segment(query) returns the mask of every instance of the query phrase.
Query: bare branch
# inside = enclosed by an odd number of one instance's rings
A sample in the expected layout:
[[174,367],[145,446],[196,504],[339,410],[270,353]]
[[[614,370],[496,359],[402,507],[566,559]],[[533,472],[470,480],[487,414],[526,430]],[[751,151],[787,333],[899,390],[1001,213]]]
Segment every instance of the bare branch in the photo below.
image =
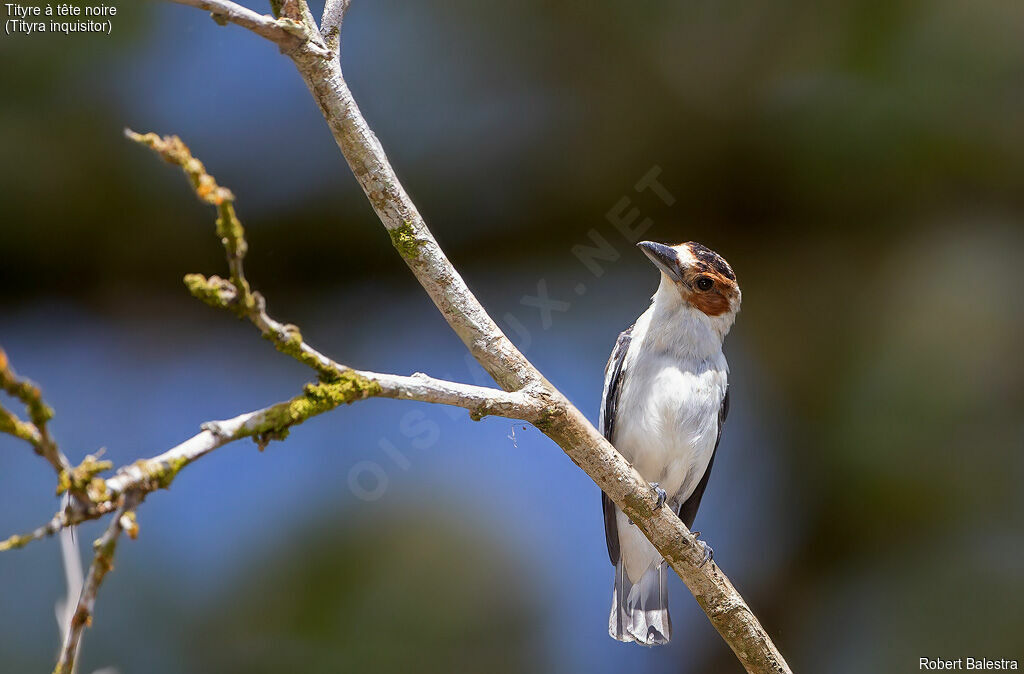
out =
[[[168,0],[171,2],[209,11],[214,21],[221,25],[232,23],[240,26],[278,45],[284,53],[301,46],[311,53],[318,53],[322,57],[331,57],[332,53],[320,41],[319,35],[305,21],[285,16],[278,18],[272,16],[259,14],[243,6],[229,0]],[[303,14],[308,15],[308,7]],[[311,17],[308,23],[312,23]]]
[[[3,541],[0,541],[0,552],[10,550],[21,548],[33,541],[48,537],[63,530],[65,528],[79,522],[70,520],[64,509],[56,514],[48,523],[35,529],[27,534],[13,535]],[[94,517],[100,517],[99,513]]]
[[210,12],[213,19],[222,25],[226,23],[233,23],[249,30],[271,41],[283,45],[294,46],[300,38],[284,29],[277,18],[259,14],[243,6],[228,0],[169,0],[175,3],[190,6]]
[[261,442],[284,437],[290,428],[340,405],[373,396],[396,398],[461,406],[478,415],[492,414],[527,420],[536,419],[544,413],[541,407],[524,393],[509,393],[486,388],[437,380],[421,375],[408,377],[370,373],[358,373],[350,370],[346,378],[337,382],[307,385],[303,395],[261,410],[247,413],[228,420],[204,423],[202,432],[158,456],[119,469],[116,475],[105,482],[112,496],[131,491],[148,492],[169,486],[182,468],[214,450],[238,439],[252,437]]
[[15,414],[0,406],[0,431],[17,437],[30,443],[38,454],[48,461],[59,474],[71,469],[70,463],[60,450],[49,434],[48,423],[53,416],[53,410],[46,404],[38,387],[29,381],[18,377],[11,367],[5,352],[0,347],[0,389],[25,404],[30,421],[23,421]]
[[247,249],[243,228],[235,212],[233,192],[217,184],[216,180],[206,170],[202,162],[194,157],[187,146],[176,136],[161,137],[154,133],[139,134],[125,128],[126,137],[138,143],[148,146],[166,161],[176,165],[182,169],[200,200],[217,208],[216,232],[226,250],[231,279],[235,292],[231,305],[235,313],[241,316],[251,312],[256,304],[244,275],[243,262]]
[[505,392],[501,390],[435,379],[420,373],[407,376],[354,371],[332,363],[344,375],[333,381],[307,385],[302,395],[266,408],[243,414],[231,419],[204,423],[202,431],[184,442],[155,457],[140,460],[119,469],[114,476],[102,482],[104,499],[84,504],[73,503],[58,513],[46,524],[26,534],[12,536],[0,543],[0,551],[20,548],[35,540],[48,537],[70,526],[102,517],[114,510],[119,495],[129,493],[145,494],[169,486],[183,468],[209,453],[236,440],[252,437],[262,446],[271,440],[284,438],[291,427],[339,406],[372,396],[458,406],[467,409],[474,420],[490,415],[507,417],[535,423],[545,415],[546,409],[533,397],[524,392]]
[[466,407],[474,418],[497,415],[529,420],[537,417],[541,408],[535,400],[524,394],[508,393],[494,389],[438,380],[419,373],[410,377],[353,370],[332,360],[305,342],[297,325],[279,323],[267,313],[265,301],[261,294],[253,291],[244,273],[242,261],[248,249],[243,227],[234,211],[234,197],[231,191],[221,186],[177,136],[160,136],[154,133],[139,134],[126,129],[126,137],[152,149],[165,160],[182,168],[197,196],[218,209],[217,232],[225,249],[231,276],[230,280],[193,274],[186,275],[185,281],[191,293],[209,305],[225,309],[250,320],[277,349],[314,369],[324,382],[332,382],[353,374],[380,385],[379,396],[423,401]]
[[[436,379],[419,372],[411,376],[378,373],[352,369],[331,359],[307,343],[296,325],[283,324],[269,316],[265,309],[265,301],[259,293],[253,293],[256,305],[246,316],[279,350],[314,369],[323,381],[330,382],[351,374],[364,378],[379,385],[380,389],[374,396],[452,405],[467,408],[475,419],[490,415],[529,420],[539,418],[543,405],[523,391],[511,392]],[[237,289],[232,283],[216,276],[207,278],[197,274],[190,274],[186,278],[190,291],[211,305],[231,310],[237,304]]]
[[[73,504],[67,499],[64,508],[47,524],[24,536],[13,536],[0,544],[0,550],[16,548],[84,521],[98,518],[114,509],[119,501],[135,506],[147,493],[169,486],[183,467],[224,445],[244,437],[253,437],[262,449],[270,440],[285,438],[291,427],[342,404],[372,396],[389,397],[464,406],[475,420],[494,413],[538,423],[547,412],[540,399],[524,391],[512,392],[437,380],[420,373],[410,377],[356,371],[336,363],[305,343],[296,327],[279,323],[267,314],[263,297],[251,290],[242,266],[247,249],[244,231],[234,209],[234,195],[215,180],[177,137],[160,137],[155,134],[140,135],[126,130],[128,138],[149,146],[168,161],[182,168],[199,198],[218,208],[217,231],[226,251],[231,280],[189,274],[185,279],[190,291],[200,299],[249,319],[280,350],[317,370],[322,382],[305,386],[303,396],[229,420],[204,424],[202,432],[159,456],[123,467],[108,481],[95,476],[112,466],[89,455],[80,466],[61,470],[58,492],[69,491],[81,497]],[[77,606],[69,623],[55,673],[72,674],[85,626],[90,623],[98,587],[111,567],[116,540],[122,528],[133,525],[134,512],[125,504],[96,545],[97,552]],[[11,416],[10,427],[38,446],[42,443],[40,430]],[[37,389],[23,385],[16,389],[23,399],[43,405]],[[17,383],[3,357],[4,386],[9,390]]]
[[337,51],[339,42],[341,28],[345,13],[350,5],[351,0],[326,0],[326,1],[320,24],[320,31],[322,36],[328,45],[333,51]]
[[351,372],[348,378],[339,383],[308,384],[303,395],[262,410],[241,415],[230,420],[205,423],[203,431],[181,444],[154,458],[136,462],[119,470],[115,476],[107,480],[107,487],[113,495],[136,490],[145,492],[168,486],[182,468],[221,446],[242,438],[252,437],[261,442],[284,437],[291,427],[342,404],[372,396],[388,397],[454,405],[465,407],[475,414],[493,414],[529,420],[544,413],[539,406],[523,394],[502,392],[487,388],[439,381],[420,375],[409,377]]
[[[58,627],[58,632],[61,638],[69,631],[77,601],[84,586],[84,575],[79,551],[75,542],[74,531],[70,529],[64,529],[59,536],[61,554],[67,588],[67,593],[65,597],[58,599],[55,606],[55,614]],[[69,497],[65,494],[64,501],[65,508],[69,503]]]
[[91,565],[76,608],[73,613],[66,632],[58,661],[53,674],[69,674],[73,672],[84,629],[91,624],[93,611],[98,590],[106,576],[113,568],[113,559],[118,539],[122,531],[127,529],[134,539],[133,527],[134,509],[138,502],[138,496],[128,495],[125,499],[125,503],[118,511],[101,538],[94,542],[95,555]]
[[393,244],[440,311],[476,359],[503,389],[513,390],[544,379],[493,321],[448,260],[400,183],[379,142],[363,118],[343,78],[338,60],[318,58],[299,49],[291,54],[322,112],[343,155],[392,239]]

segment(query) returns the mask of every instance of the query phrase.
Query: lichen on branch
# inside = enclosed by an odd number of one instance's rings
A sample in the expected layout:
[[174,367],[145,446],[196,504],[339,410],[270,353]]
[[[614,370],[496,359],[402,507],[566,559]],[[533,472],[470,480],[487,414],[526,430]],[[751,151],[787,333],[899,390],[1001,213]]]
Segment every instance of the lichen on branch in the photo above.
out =
[[412,223],[407,221],[397,228],[389,229],[388,233],[395,248],[404,259],[412,259],[416,257],[422,244],[417,238]]
[[35,452],[47,460],[58,474],[69,469],[71,465],[49,434],[48,423],[54,416],[54,410],[44,401],[40,388],[30,381],[17,376],[11,366],[5,351],[0,347],[0,389],[23,404],[28,417],[27,421],[21,419],[14,413],[0,405],[0,432],[14,436],[31,444]]
[[236,438],[255,436],[269,437],[273,439],[282,439],[286,437],[290,428],[312,417],[340,406],[380,394],[381,390],[380,384],[350,371],[341,375],[334,381],[305,385],[303,394],[288,401],[272,406],[251,424],[244,426],[235,434]]
[[177,135],[162,136],[154,133],[139,134],[126,128],[125,134],[130,140],[150,148],[167,162],[180,167],[188,179],[196,195],[202,201],[217,208],[218,216],[215,222],[216,232],[226,250],[231,279],[236,291],[235,301],[240,307],[236,310],[241,314],[251,311],[255,303],[243,270],[243,261],[248,249],[244,229],[236,214],[234,206],[235,197],[231,190],[219,185],[200,160],[194,157],[188,147]]

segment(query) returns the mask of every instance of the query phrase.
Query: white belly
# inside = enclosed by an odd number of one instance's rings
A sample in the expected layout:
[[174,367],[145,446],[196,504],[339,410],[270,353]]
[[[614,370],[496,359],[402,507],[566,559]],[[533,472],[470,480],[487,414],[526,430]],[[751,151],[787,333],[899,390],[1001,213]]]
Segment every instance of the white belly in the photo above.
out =
[[[627,362],[628,373],[619,396],[613,444],[647,481],[658,483],[676,507],[691,495],[704,474],[713,454],[718,433],[718,416],[727,385],[727,365],[720,351],[714,358],[703,360],[679,360],[666,353],[650,354]],[[651,563],[661,562],[661,556],[637,528],[620,511],[617,518],[621,553],[630,580],[636,582]]]

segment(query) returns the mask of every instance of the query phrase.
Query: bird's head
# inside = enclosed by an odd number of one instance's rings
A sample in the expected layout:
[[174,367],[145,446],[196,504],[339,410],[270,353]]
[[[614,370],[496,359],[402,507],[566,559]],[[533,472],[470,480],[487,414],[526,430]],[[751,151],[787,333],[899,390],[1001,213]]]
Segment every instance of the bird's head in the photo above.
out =
[[727,325],[731,325],[740,307],[741,295],[736,276],[731,267],[721,256],[699,243],[693,241],[673,246],[643,240],[638,246],[663,274],[663,287],[668,282],[677,292],[682,301],[703,313],[710,318],[723,320]]

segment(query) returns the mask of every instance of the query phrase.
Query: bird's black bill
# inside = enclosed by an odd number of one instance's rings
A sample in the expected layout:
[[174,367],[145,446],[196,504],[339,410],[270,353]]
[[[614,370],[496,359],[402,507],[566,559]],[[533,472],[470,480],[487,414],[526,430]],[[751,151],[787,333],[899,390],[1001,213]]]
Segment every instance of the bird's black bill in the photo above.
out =
[[672,247],[659,243],[648,241],[643,241],[636,244],[655,265],[670,278],[676,281],[682,280],[682,272],[680,260],[678,254]]

